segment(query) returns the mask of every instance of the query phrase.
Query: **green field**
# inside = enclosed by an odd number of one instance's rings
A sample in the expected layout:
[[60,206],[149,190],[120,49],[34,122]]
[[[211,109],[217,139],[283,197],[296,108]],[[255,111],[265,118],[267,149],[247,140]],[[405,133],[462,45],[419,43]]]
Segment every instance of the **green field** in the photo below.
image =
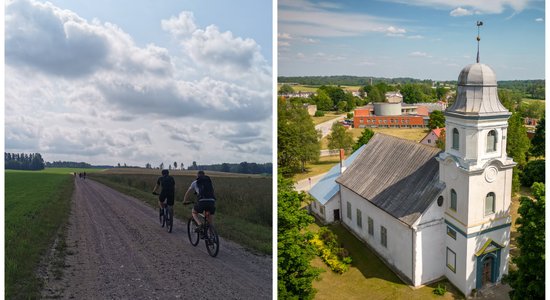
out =
[[[255,175],[231,174],[226,173],[206,172],[212,179],[217,199],[215,221],[216,227],[221,236],[234,241],[242,245],[265,254],[271,254],[272,250],[272,177],[266,177]],[[122,192],[142,200],[154,207],[158,207],[158,197],[151,194],[160,172],[159,170],[136,169],[119,170],[114,169],[107,172],[90,174],[89,177],[112,187]],[[195,171],[172,171],[176,184],[176,191],[174,208],[176,217],[185,221],[190,217],[191,206],[181,204],[186,190],[196,177]]]
[[58,235],[63,236],[70,209],[70,201],[73,190],[73,177],[64,172],[60,174],[52,171],[60,171],[51,169],[47,171],[5,171],[5,299],[32,299],[39,298],[42,283],[40,278],[35,273],[41,258],[51,246]]

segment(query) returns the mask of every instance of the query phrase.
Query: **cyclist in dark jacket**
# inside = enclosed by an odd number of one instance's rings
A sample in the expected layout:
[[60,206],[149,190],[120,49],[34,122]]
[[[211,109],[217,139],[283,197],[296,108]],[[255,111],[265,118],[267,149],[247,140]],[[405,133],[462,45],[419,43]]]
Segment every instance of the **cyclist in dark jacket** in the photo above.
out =
[[192,211],[192,215],[195,220],[200,227],[202,225],[197,213],[202,213],[206,210],[210,212],[208,218],[208,222],[213,225],[213,218],[216,210],[215,203],[215,198],[212,183],[209,176],[205,175],[204,171],[200,170],[197,174],[197,179],[193,181],[188,189],[185,194],[183,204],[191,202],[187,200],[192,192],[197,195],[198,201],[194,206]]
[[153,194],[157,195],[157,191],[160,186],[161,190],[159,197],[159,214],[162,214],[162,210],[165,204],[170,206],[174,206],[175,182],[173,177],[169,175],[169,171],[165,169],[166,170],[162,170],[162,176],[157,179],[156,187],[154,187]]

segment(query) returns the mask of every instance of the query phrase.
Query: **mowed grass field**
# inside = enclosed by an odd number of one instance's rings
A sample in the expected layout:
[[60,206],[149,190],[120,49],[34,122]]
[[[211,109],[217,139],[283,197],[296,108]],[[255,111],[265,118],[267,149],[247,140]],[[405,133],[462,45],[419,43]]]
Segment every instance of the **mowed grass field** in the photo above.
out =
[[41,279],[36,274],[41,258],[51,247],[55,239],[59,236],[63,239],[64,229],[67,223],[70,210],[70,200],[74,189],[73,178],[68,172],[59,172],[60,170],[49,169],[44,171],[5,171],[5,209],[4,213],[5,221],[5,299],[34,299],[39,298],[42,285]]
[[[221,236],[234,241],[248,248],[264,254],[272,254],[272,177],[254,175],[234,174],[206,171],[212,179],[217,200],[215,219],[216,228]],[[158,208],[158,196],[152,195],[152,191],[160,174],[160,170],[134,169],[113,169],[100,173],[92,173],[89,177],[148,203],[154,208]],[[174,210],[176,218],[187,221],[191,214],[191,205],[180,204],[183,200],[185,193],[192,181],[196,179],[196,171],[171,171],[170,175],[174,177],[176,184],[176,189]],[[195,200],[195,194],[191,198]]]

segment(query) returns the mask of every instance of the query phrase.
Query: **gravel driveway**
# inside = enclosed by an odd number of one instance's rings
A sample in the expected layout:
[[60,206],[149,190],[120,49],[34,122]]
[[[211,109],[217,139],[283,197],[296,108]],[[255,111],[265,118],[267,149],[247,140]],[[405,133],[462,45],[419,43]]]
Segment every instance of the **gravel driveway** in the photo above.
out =
[[196,248],[189,243],[186,230],[186,224],[176,219],[172,233],[167,233],[165,229],[160,227],[158,220],[158,211],[138,200],[120,193],[108,187],[88,179],[84,180],[76,178],[67,241],[69,255],[66,256],[63,278],[56,280],[46,274],[43,298],[85,299],[272,299],[272,259],[268,256],[258,256],[247,251],[242,247],[221,237],[220,242],[220,252],[216,258],[209,257],[202,239]]

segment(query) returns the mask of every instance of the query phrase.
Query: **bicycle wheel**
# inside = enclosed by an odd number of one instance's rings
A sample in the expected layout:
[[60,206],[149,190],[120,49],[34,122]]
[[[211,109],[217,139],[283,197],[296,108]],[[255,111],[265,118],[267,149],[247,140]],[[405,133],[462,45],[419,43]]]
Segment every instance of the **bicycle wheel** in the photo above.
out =
[[165,218],[164,211],[161,207],[159,210],[159,219],[161,227],[164,227],[165,222]]
[[172,232],[173,222],[173,208],[168,207],[166,213],[166,227],[168,232],[170,233]]
[[205,242],[207,250],[210,255],[210,256],[215,257],[217,256],[219,249],[219,239],[216,231],[213,225],[209,224],[208,224],[206,229],[205,238]]
[[192,217],[191,217],[188,222],[187,227],[189,240],[190,242],[193,246],[197,246],[199,242],[199,232],[197,231],[198,225]]

